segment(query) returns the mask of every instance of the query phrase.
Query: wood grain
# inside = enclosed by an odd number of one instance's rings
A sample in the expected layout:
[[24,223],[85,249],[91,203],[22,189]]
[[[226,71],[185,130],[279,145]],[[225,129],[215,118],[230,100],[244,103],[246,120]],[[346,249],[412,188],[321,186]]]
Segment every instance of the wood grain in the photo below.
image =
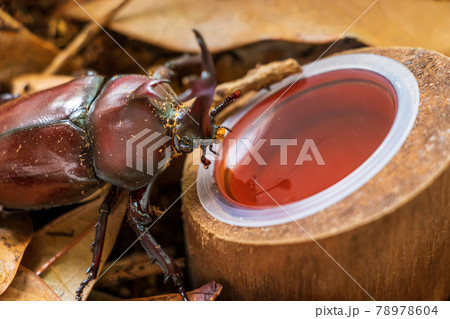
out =
[[[418,82],[420,93],[419,111],[414,127],[402,147],[390,162],[364,186],[340,202],[312,216],[290,223],[271,227],[251,228],[232,226],[218,221],[205,212],[199,201],[195,187],[190,188],[183,198],[183,211],[188,253],[188,264],[194,286],[209,281],[215,280],[224,286],[222,295],[225,299],[242,300],[375,300],[437,300],[448,299],[450,295],[450,256],[448,247],[450,200],[450,117],[450,91],[450,59],[438,53],[421,49],[405,48],[370,48],[348,52],[373,53],[389,57],[402,63],[414,74]],[[191,167],[189,157],[186,162],[183,180],[183,191],[195,181],[198,167]]]

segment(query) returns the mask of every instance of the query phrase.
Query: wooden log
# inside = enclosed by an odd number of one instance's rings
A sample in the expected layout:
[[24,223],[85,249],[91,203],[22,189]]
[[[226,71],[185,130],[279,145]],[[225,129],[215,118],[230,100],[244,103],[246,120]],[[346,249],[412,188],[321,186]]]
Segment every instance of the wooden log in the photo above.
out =
[[[195,186],[190,188],[183,197],[183,208],[190,274],[194,287],[213,280],[223,285],[222,298],[237,300],[442,300],[450,297],[450,254],[448,249],[450,200],[450,106],[449,77],[450,59],[438,53],[421,49],[405,48],[369,48],[347,52],[373,53],[389,57],[405,65],[416,77],[420,92],[419,112],[413,128],[403,146],[388,164],[365,185],[351,195],[323,211],[298,221],[270,227],[252,228],[232,226],[216,220],[205,211],[199,201]],[[182,185],[184,191],[195,182],[198,167],[192,167],[192,160],[187,158]]]

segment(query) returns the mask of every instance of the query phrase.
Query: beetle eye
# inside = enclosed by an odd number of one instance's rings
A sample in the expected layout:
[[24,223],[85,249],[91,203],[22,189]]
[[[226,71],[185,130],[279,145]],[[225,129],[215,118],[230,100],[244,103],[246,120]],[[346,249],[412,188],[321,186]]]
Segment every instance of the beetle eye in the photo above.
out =
[[179,147],[181,152],[186,153],[192,152],[193,149],[191,141],[188,138],[184,137],[180,140],[179,145]]

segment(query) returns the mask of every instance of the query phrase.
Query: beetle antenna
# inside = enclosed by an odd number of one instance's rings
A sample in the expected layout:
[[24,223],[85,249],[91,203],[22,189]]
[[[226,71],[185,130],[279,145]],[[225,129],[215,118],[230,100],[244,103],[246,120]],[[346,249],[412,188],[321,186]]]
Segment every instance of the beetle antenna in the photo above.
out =
[[210,112],[210,116],[213,117],[214,117],[222,110],[227,106],[233,102],[240,98],[241,94],[241,90],[238,89],[227,97],[221,104],[212,110]]

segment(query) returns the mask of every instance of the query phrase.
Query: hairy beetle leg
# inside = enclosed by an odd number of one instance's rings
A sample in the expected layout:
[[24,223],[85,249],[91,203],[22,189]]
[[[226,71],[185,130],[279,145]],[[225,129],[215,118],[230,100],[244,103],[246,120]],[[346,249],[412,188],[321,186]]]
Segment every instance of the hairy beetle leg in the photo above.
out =
[[97,277],[102,255],[103,250],[107,224],[107,220],[110,213],[111,209],[117,201],[118,196],[120,192],[117,188],[113,186],[109,192],[107,196],[101,205],[99,209],[99,215],[97,223],[95,226],[96,229],[94,243],[90,246],[93,246],[93,257],[91,265],[87,270],[88,278],[83,280],[76,292],[76,301],[82,301],[83,291],[88,284]]
[[163,272],[165,282],[171,277],[178,289],[180,294],[184,300],[188,300],[183,284],[183,275],[181,270],[171,257],[165,253],[165,252],[152,236],[149,232],[149,227],[151,222],[155,216],[151,216],[148,211],[149,193],[150,195],[151,183],[150,185],[135,191],[131,192],[128,211],[128,222],[137,235],[144,249],[150,257],[152,263],[155,262],[160,266]]

